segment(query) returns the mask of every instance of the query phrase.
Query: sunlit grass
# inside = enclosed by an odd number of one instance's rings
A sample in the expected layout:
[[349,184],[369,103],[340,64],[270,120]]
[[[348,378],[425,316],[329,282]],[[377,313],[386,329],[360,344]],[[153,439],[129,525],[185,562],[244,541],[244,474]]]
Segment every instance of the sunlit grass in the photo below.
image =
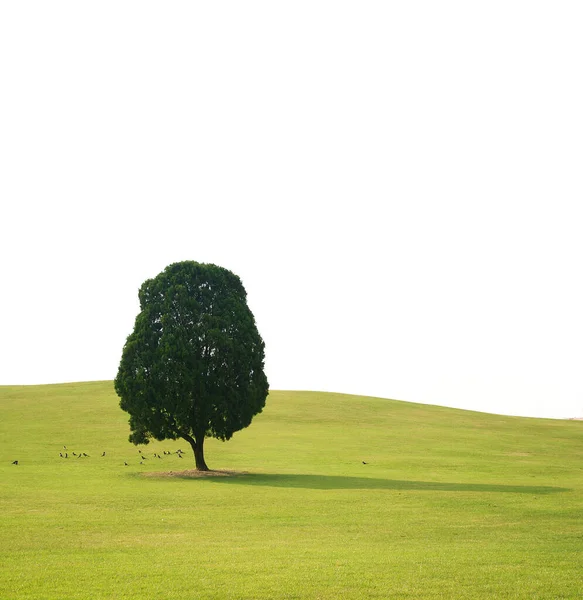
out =
[[[141,447],[147,458],[142,462],[136,447],[128,443],[127,415],[120,410],[111,382],[0,388],[0,543],[0,599],[203,598],[580,598],[583,584],[583,423],[499,416],[371,398],[309,392],[271,392],[265,411],[229,442],[207,441],[206,456],[210,468],[240,471],[237,477],[196,478],[143,475],[193,469],[195,460],[185,443],[167,442]],[[180,447],[186,452],[182,460],[174,452]],[[68,459],[58,457],[67,445]],[[72,457],[83,451],[90,457]]]

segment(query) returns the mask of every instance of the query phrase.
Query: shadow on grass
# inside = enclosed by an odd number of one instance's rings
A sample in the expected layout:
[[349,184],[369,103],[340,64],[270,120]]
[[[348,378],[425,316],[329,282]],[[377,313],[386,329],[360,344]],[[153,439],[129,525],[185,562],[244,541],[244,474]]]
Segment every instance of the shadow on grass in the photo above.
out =
[[381,479],[360,477],[300,474],[242,474],[237,476],[210,478],[206,480],[219,484],[264,486],[288,488],[319,489],[371,489],[464,492],[487,492],[533,494],[539,495],[570,491],[570,489],[561,487],[463,483]]

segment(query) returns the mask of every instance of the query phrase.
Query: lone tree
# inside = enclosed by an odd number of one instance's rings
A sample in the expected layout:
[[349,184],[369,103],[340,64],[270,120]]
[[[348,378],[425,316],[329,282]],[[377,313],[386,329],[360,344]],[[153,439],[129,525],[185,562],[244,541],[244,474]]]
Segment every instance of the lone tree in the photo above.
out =
[[130,414],[130,443],[148,444],[150,438],[160,440],[181,438],[189,442],[193,450],[197,470],[209,471],[204,458],[204,441],[207,436],[227,441],[237,431],[249,426],[253,417],[264,409],[269,387],[264,371],[264,344],[246,301],[246,292],[239,278],[229,270],[210,264],[185,261],[170,265],[156,277],[145,281],[139,290],[140,312],[136,318],[134,329],[126,340],[114,388],[121,399],[119,406]]

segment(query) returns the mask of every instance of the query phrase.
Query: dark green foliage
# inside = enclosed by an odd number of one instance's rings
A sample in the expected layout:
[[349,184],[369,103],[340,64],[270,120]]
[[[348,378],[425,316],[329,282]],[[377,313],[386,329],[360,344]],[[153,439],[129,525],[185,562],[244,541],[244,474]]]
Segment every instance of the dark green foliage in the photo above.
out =
[[235,432],[248,426],[254,415],[263,410],[268,392],[268,383],[264,371],[264,344],[246,301],[246,293],[240,279],[230,271],[214,265],[186,261],[170,265],[155,278],[145,281],[139,292],[140,306],[133,333],[129,336],[124,347],[115,385],[121,408],[130,414],[130,442],[144,445],[152,437],[158,440],[183,438],[192,444],[198,468],[207,469],[203,455],[203,439],[210,436],[223,440],[229,440]]

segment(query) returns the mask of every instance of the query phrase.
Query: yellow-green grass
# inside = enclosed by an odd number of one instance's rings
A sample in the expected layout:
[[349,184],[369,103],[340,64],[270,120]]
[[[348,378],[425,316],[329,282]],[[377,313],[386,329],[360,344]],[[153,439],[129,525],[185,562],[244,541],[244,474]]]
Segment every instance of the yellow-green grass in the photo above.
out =
[[[121,411],[111,381],[55,385],[0,387],[0,599],[99,599],[372,598],[549,598],[583,598],[583,422],[506,417],[382,399],[325,393],[272,391],[263,413],[228,443],[207,440],[206,457],[210,468],[247,472],[238,476],[200,479],[144,475],[195,468],[191,451],[183,442],[155,442],[141,449],[148,458],[140,465],[138,450],[128,442],[127,415]],[[163,452],[185,450],[184,459]],[[59,458],[65,444],[70,458]],[[72,453],[86,452],[90,457],[75,458]]]

